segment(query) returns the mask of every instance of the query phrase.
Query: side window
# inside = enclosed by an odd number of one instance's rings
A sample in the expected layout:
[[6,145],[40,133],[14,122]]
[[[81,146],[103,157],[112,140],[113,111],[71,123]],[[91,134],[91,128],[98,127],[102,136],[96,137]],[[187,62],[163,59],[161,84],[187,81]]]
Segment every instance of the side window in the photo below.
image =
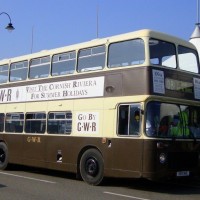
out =
[[54,76],[70,74],[74,73],[76,61],[76,53],[75,51],[73,52],[64,53],[60,54],[57,54],[53,56],[52,65],[52,76]]
[[119,106],[118,117],[118,134],[121,135],[130,135],[128,136],[134,135],[138,135],[140,134],[141,120],[140,104],[131,104],[129,105],[121,105]]
[[128,66],[141,64],[143,63],[145,59],[144,42],[142,39],[136,39],[132,40],[126,41],[110,44],[109,48],[108,61],[108,66],[109,68],[122,67]]
[[24,114],[22,113],[8,113],[6,114],[5,125],[5,130],[6,132],[15,133],[21,133],[23,132],[24,120]]
[[25,132],[28,133],[45,133],[46,127],[46,114],[42,112],[39,112],[35,113],[27,113],[26,115],[26,119]]
[[105,65],[105,46],[97,46],[99,47],[94,47],[80,50],[79,52],[78,59],[78,72],[91,71],[103,69]]
[[1,65],[0,68],[0,83],[6,83],[8,80],[8,64],[4,65]]
[[11,82],[15,81],[19,81],[24,80],[27,78],[28,68],[28,61],[24,61],[22,62],[12,63],[10,67],[10,80]]
[[48,120],[47,131],[49,134],[70,134],[72,130],[72,114],[69,110],[68,112],[50,112],[48,116]]
[[192,49],[186,47],[180,46],[178,46],[178,53],[179,65],[180,69],[196,73],[198,73],[199,69],[198,70],[198,65],[197,56],[198,56],[196,51]]
[[35,58],[37,59],[32,59],[30,63],[30,67],[29,78],[31,79],[44,78],[49,76],[50,70],[50,56],[45,56],[47,57]]
[[5,114],[4,113],[0,113],[0,132],[3,132],[4,130],[4,124]]

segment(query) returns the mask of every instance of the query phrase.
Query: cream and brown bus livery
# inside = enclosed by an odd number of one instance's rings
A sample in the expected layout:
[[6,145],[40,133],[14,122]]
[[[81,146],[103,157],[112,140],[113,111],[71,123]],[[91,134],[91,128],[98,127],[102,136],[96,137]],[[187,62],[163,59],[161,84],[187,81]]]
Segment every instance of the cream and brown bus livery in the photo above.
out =
[[5,169],[9,163],[52,169],[75,173],[86,182],[93,185],[99,185],[104,177],[145,178],[155,180],[167,178],[199,176],[200,170],[200,86],[199,63],[197,51],[192,44],[181,39],[151,30],[140,30],[137,31],[69,46],[4,60],[0,60],[0,169]]

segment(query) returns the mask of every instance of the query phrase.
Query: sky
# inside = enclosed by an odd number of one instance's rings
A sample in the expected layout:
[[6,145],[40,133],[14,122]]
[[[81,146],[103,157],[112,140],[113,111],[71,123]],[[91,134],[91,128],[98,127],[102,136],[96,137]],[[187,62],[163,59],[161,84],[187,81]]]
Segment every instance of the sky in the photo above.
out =
[[[98,37],[102,38],[143,29],[151,29],[179,37],[188,41],[194,29],[197,18],[197,0],[0,0],[0,13],[5,12],[9,14],[15,30],[9,33],[5,28],[9,22],[9,18],[5,14],[0,15],[0,60],[19,56],[37,52],[43,50],[47,50],[87,41],[97,38],[97,20],[98,22]],[[98,21],[97,19],[98,12]]]

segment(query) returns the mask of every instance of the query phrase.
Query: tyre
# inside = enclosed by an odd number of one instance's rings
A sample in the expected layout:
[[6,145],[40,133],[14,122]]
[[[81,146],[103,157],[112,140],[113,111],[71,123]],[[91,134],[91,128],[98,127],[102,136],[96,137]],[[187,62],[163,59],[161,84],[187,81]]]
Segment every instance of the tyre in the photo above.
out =
[[80,173],[83,180],[87,183],[91,185],[99,185],[103,179],[104,169],[104,164],[102,156],[98,150],[94,149],[88,149],[88,150],[84,152],[81,158],[80,163]]
[[6,168],[8,165],[8,149],[5,143],[0,142],[0,170],[2,170],[6,169]]

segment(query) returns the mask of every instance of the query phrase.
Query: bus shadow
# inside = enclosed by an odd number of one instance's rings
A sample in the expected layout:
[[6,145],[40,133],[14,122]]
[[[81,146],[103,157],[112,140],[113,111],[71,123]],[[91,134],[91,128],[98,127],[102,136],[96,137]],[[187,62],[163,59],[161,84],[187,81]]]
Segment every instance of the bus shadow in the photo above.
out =
[[[200,179],[196,180],[188,179],[190,180],[181,180],[161,182],[150,181],[145,179],[141,179],[113,178],[105,178],[100,186],[101,187],[123,187],[125,188],[137,190],[144,191],[154,192],[166,194],[183,195],[196,194],[200,194]],[[78,181],[76,177],[76,174],[53,170],[30,167],[18,165],[9,165],[8,171],[21,171],[30,173],[35,174],[40,174],[48,176],[55,177],[72,180],[73,181]]]
[[161,182],[150,181],[145,179],[121,179],[109,178],[104,181],[104,186],[109,187],[122,187],[136,190],[153,192],[167,194],[181,195],[200,194],[200,179],[198,180],[181,180]]
[[0,189],[3,188],[8,187],[5,185],[0,184]]
[[11,171],[9,172],[15,171],[22,172],[26,172],[34,174],[39,174],[48,176],[62,178],[78,180],[76,178],[76,174],[67,172],[60,171],[47,169],[35,167],[31,167],[22,165],[9,164],[8,168],[5,170]]

